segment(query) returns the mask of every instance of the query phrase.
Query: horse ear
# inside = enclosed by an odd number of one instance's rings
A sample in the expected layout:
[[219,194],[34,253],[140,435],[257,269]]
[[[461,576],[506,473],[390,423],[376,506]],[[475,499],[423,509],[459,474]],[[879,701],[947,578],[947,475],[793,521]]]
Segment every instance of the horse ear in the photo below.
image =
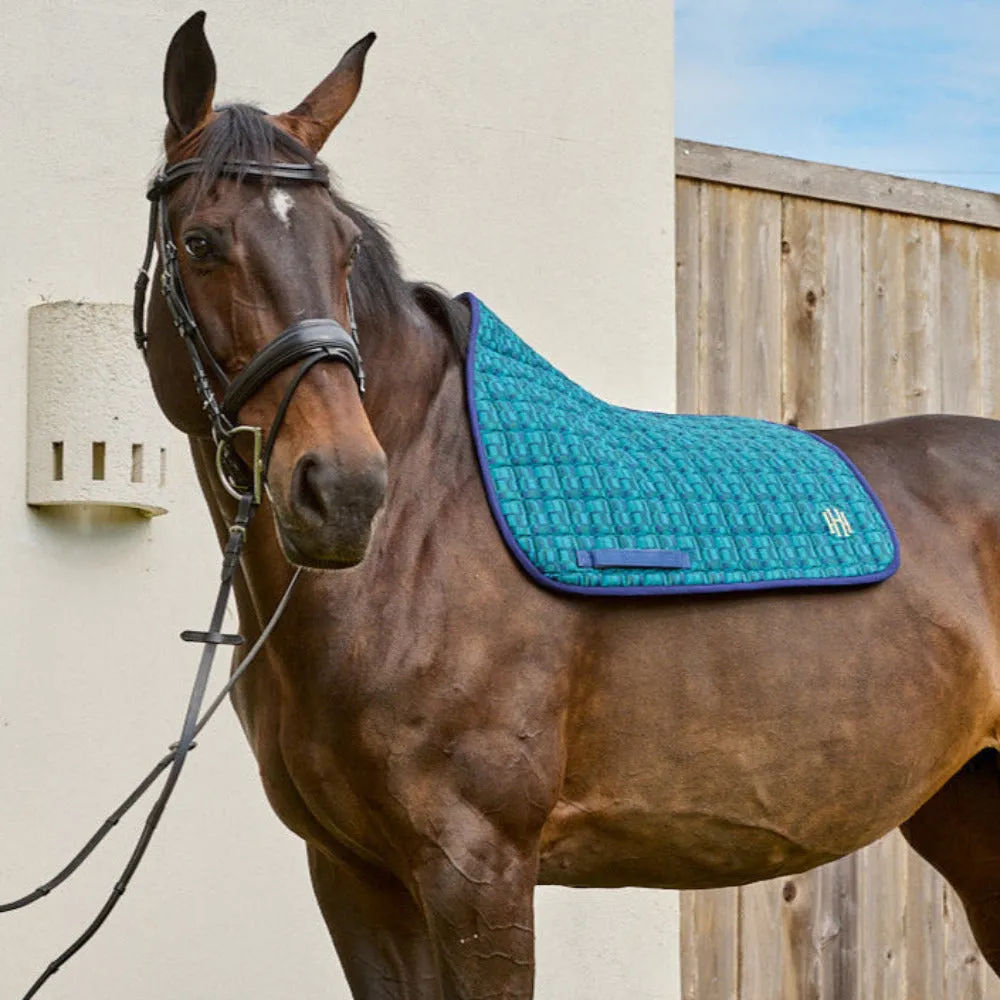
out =
[[278,117],[277,121],[300,140],[307,147],[317,154],[335,127],[349,111],[361,87],[365,60],[368,51],[376,39],[376,34],[371,32],[348,49],[334,70],[294,109]]
[[196,128],[211,112],[216,80],[216,70],[214,57],[204,32],[205,11],[199,11],[187,20],[175,33],[168,48],[165,64],[163,85],[165,106],[169,120],[168,139],[179,140]]

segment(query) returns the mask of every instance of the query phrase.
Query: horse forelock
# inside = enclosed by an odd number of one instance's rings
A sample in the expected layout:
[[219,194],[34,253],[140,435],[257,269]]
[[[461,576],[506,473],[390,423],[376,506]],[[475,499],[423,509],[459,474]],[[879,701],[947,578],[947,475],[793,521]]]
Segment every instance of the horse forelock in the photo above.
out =
[[[235,103],[216,107],[203,125],[182,139],[172,151],[171,160],[178,160],[197,156],[201,161],[201,168],[196,177],[199,183],[199,196],[221,179],[226,163],[315,162],[315,155],[290,134],[276,126],[263,110],[253,104]],[[244,175],[238,174],[237,179],[243,181]]]

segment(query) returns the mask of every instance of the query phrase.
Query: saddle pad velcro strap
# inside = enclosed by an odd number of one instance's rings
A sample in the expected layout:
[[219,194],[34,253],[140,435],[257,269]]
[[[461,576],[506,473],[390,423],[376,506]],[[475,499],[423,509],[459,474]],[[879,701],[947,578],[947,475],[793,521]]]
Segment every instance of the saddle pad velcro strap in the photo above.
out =
[[339,323],[331,319],[307,319],[292,325],[270,344],[258,352],[246,367],[229,385],[222,402],[222,410],[231,421],[238,423],[238,414],[243,405],[268,381],[284,369],[298,361],[314,355],[325,355],[331,360],[342,362],[347,365],[360,389],[363,382],[362,362],[357,345],[352,337]]
[[691,556],[686,552],[675,550],[653,549],[609,549],[577,550],[577,565],[583,568],[601,569],[622,568],[649,569],[688,569],[691,565]]

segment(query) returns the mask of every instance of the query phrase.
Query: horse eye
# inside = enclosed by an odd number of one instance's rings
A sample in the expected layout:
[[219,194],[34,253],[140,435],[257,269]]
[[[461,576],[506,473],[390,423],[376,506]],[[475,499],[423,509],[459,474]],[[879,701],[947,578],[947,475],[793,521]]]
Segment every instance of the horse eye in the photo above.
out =
[[355,263],[361,248],[361,241],[357,240],[352,246],[349,252],[347,262],[347,266],[350,267]]
[[211,256],[212,249],[209,241],[203,236],[195,234],[184,237],[184,246],[189,256],[196,261],[203,261]]

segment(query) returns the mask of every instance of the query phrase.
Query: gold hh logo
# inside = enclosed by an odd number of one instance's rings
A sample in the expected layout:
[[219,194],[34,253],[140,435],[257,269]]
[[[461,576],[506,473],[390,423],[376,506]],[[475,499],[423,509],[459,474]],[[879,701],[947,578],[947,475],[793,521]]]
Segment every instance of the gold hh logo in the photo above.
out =
[[853,529],[849,521],[845,512],[836,508],[830,507],[825,509],[822,513],[828,529],[831,534],[837,537],[848,537],[853,534]]

